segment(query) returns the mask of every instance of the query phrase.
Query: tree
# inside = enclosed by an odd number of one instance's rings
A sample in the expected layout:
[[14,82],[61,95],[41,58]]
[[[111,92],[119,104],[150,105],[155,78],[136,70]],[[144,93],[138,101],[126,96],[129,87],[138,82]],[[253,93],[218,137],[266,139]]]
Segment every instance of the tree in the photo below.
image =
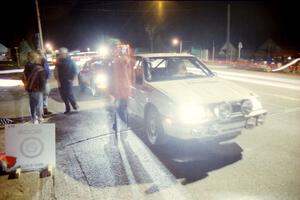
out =
[[33,50],[33,49],[26,40],[23,39],[20,43],[19,48],[20,64],[22,66],[24,66],[27,62],[28,61],[27,58],[27,54]]

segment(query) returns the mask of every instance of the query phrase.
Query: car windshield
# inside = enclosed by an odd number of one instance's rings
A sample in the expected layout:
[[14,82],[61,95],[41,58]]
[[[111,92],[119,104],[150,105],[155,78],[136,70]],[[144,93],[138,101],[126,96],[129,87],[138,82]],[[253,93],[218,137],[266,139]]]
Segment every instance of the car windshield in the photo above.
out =
[[149,58],[144,65],[145,69],[145,76],[148,81],[160,81],[171,80],[186,79],[190,79],[208,77],[213,75],[211,71],[203,64],[197,59],[192,57],[162,57],[158,58]]

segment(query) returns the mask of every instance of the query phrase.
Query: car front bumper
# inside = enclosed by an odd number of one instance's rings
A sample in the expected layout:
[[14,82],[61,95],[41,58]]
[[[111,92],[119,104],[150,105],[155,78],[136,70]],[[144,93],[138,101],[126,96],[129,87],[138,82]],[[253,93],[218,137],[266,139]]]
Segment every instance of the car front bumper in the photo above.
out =
[[236,116],[232,116],[229,120],[223,121],[217,120],[195,125],[191,125],[176,123],[170,123],[170,120],[163,119],[163,124],[164,130],[166,134],[177,138],[184,139],[195,139],[212,138],[225,135],[231,134],[236,132],[240,132],[244,129],[251,129],[264,123],[267,112],[266,110],[261,110],[252,113],[246,116],[240,115]]

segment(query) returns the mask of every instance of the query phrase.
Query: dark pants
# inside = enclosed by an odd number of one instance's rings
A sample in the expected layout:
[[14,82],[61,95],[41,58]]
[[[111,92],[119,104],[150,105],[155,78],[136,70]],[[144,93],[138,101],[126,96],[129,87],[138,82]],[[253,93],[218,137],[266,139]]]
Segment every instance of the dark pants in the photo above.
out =
[[[128,110],[127,112],[128,100],[126,99],[119,99],[115,100],[115,105],[113,121],[113,129],[116,131],[121,131],[125,129],[126,131],[128,124]],[[119,119],[121,120],[118,120]]]
[[77,109],[78,107],[77,103],[74,96],[73,89],[73,83],[71,82],[66,82],[68,83],[63,83],[59,89],[61,97],[65,104],[66,111],[70,111],[70,104],[71,104],[73,109]]

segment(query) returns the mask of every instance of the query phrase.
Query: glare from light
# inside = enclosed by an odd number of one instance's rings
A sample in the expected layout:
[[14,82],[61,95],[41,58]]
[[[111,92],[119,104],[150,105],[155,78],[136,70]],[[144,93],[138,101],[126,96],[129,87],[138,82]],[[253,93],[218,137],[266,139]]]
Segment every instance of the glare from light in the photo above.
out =
[[53,49],[51,44],[50,43],[46,43],[45,45],[46,49],[52,51]]
[[169,126],[173,125],[172,124],[172,119],[167,117],[165,119],[165,123]]
[[174,45],[178,45],[179,43],[179,39],[175,38],[172,40],[172,44]]
[[22,86],[24,85],[22,81],[20,80],[4,79],[0,79],[0,87],[11,87],[18,86]]
[[161,17],[162,17],[163,11],[163,2],[162,1],[158,1],[158,5],[157,3],[158,7],[158,16]]
[[179,107],[178,117],[179,117],[181,122],[185,124],[192,124],[204,122],[206,120],[206,112],[204,107],[200,105],[189,103],[185,104],[183,104],[183,105]]
[[251,100],[250,98],[252,105],[252,110],[258,110],[262,109],[262,105],[261,101],[257,98],[252,98]]
[[88,53],[90,50],[90,48],[87,48]]
[[98,87],[102,89],[103,89],[107,88],[108,78],[105,74],[98,74],[95,79],[95,81]]
[[288,60],[291,60],[292,59],[290,55],[288,58]]
[[100,56],[104,57],[108,55],[109,53],[109,48],[105,46],[100,46],[98,50],[99,54],[100,54]]

